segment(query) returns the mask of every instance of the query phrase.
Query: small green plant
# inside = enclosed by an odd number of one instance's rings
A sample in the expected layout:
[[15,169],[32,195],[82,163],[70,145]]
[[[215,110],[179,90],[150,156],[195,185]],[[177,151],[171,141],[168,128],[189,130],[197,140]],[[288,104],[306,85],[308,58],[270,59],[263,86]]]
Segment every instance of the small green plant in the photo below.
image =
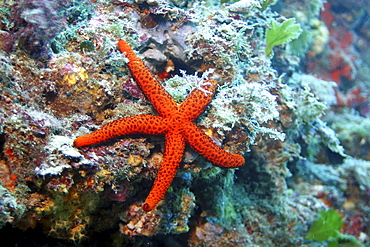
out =
[[261,1],[261,7],[259,9],[262,11],[266,10],[268,6],[273,5],[278,1],[276,0],[265,0]]
[[360,247],[362,246],[355,237],[350,235],[341,233],[340,230],[343,224],[342,218],[334,209],[330,209],[326,211],[319,211],[319,215],[314,221],[311,226],[308,233],[305,238],[308,239],[318,241],[328,241],[328,247],[350,246],[355,247]]
[[272,54],[272,49],[274,46],[289,42],[297,38],[298,38],[302,31],[302,30],[299,24],[295,24],[295,18],[291,18],[281,23],[280,23],[274,20],[272,20],[270,24],[270,28],[266,30],[266,55],[269,56]]

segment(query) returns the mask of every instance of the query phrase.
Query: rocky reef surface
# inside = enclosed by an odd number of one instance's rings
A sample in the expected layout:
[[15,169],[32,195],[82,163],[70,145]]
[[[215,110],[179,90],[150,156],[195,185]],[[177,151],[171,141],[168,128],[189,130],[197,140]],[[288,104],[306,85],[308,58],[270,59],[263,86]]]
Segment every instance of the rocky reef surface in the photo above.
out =
[[[0,234],[15,246],[323,246],[330,244],[348,246],[367,246],[370,242],[370,125],[369,90],[370,58],[369,8],[359,1],[242,0],[238,1],[116,0],[11,1],[3,0],[0,15]],[[155,112],[135,82],[126,65],[127,59],[117,48],[118,39],[125,39],[177,102],[182,102],[202,77],[212,76],[219,84],[216,96],[196,123],[202,130],[224,149],[244,156],[246,163],[239,169],[223,169],[216,167],[187,147],[179,171],[166,195],[154,210],[146,212],[141,208],[163,159],[164,141],[163,137],[142,135],[121,137],[104,144],[76,149],[72,144],[76,137],[90,132],[111,121],[128,116]],[[320,226],[330,230],[322,234]]]

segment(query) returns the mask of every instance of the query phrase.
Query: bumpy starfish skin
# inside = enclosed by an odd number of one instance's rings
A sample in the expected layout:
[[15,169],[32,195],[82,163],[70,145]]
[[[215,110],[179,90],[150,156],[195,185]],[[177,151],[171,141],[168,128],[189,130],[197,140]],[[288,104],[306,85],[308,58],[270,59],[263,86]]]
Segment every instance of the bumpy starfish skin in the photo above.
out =
[[132,75],[156,111],[160,115],[149,115],[149,114],[126,117],[107,124],[90,134],[84,135],[75,139],[74,146],[78,147],[97,144],[119,136],[134,134],[165,135],[165,150],[161,166],[158,172],[152,188],[143,206],[144,211],[149,211],[153,209],[163,197],[170,185],[176,173],[183,155],[186,142],[197,152],[203,156],[215,165],[224,168],[234,168],[239,167],[244,164],[244,158],[237,154],[232,154],[227,152],[214,143],[203,131],[196,126],[193,122],[205,109],[212,99],[217,87],[217,82],[212,79],[206,81],[202,84],[200,89],[194,89],[182,104],[177,104],[169,94],[154,77],[150,71],[136,55],[130,47],[125,41],[120,40],[118,45],[122,53],[124,53],[129,60],[128,65]]

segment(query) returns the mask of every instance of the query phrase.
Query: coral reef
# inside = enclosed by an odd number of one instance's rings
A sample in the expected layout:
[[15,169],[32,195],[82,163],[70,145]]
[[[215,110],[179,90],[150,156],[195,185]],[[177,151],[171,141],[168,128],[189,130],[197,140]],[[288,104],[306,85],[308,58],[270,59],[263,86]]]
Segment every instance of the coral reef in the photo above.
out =
[[[338,223],[333,226],[335,236],[347,236],[357,246],[370,244],[370,216],[369,81],[370,65],[369,58],[369,7],[362,1],[233,0],[181,1],[170,0],[92,1],[30,1],[1,1],[0,21],[0,233],[16,246],[209,246],[320,246],[332,240],[312,237],[312,232],[319,228],[326,211],[334,214]],[[242,154],[246,162],[238,169],[222,169],[213,165],[189,147],[185,149],[180,167],[167,193],[152,211],[145,212],[141,206],[149,192],[164,157],[164,138],[159,136],[137,135],[122,136],[101,144],[77,149],[73,145],[73,140],[117,119],[140,114],[157,114],[127,68],[128,58],[118,50],[117,43],[121,39],[126,40],[177,104],[183,102],[189,93],[210,77],[218,82],[218,90],[209,105],[196,121],[196,125],[218,145],[228,152]],[[294,37],[281,40],[273,29],[286,23],[294,25]],[[278,37],[280,42],[270,42]]]

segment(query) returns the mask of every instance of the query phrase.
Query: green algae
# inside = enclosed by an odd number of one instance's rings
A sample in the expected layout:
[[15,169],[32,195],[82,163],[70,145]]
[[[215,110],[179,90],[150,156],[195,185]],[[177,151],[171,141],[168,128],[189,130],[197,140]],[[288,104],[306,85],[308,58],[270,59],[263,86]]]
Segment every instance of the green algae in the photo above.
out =
[[319,215],[313,222],[310,228],[308,233],[305,238],[308,239],[318,241],[328,241],[328,247],[347,246],[359,247],[364,246],[359,243],[355,237],[350,235],[340,233],[340,229],[342,228],[343,222],[341,215],[334,210],[334,209],[330,209],[326,211],[319,211]]
[[302,30],[299,24],[295,24],[296,21],[294,17],[289,19],[284,21],[285,22],[280,23],[274,20],[272,20],[270,24],[270,28],[266,30],[266,42],[267,46],[265,51],[267,56],[271,56],[273,47],[279,45],[290,42],[291,41],[299,37],[299,36],[302,32]]

